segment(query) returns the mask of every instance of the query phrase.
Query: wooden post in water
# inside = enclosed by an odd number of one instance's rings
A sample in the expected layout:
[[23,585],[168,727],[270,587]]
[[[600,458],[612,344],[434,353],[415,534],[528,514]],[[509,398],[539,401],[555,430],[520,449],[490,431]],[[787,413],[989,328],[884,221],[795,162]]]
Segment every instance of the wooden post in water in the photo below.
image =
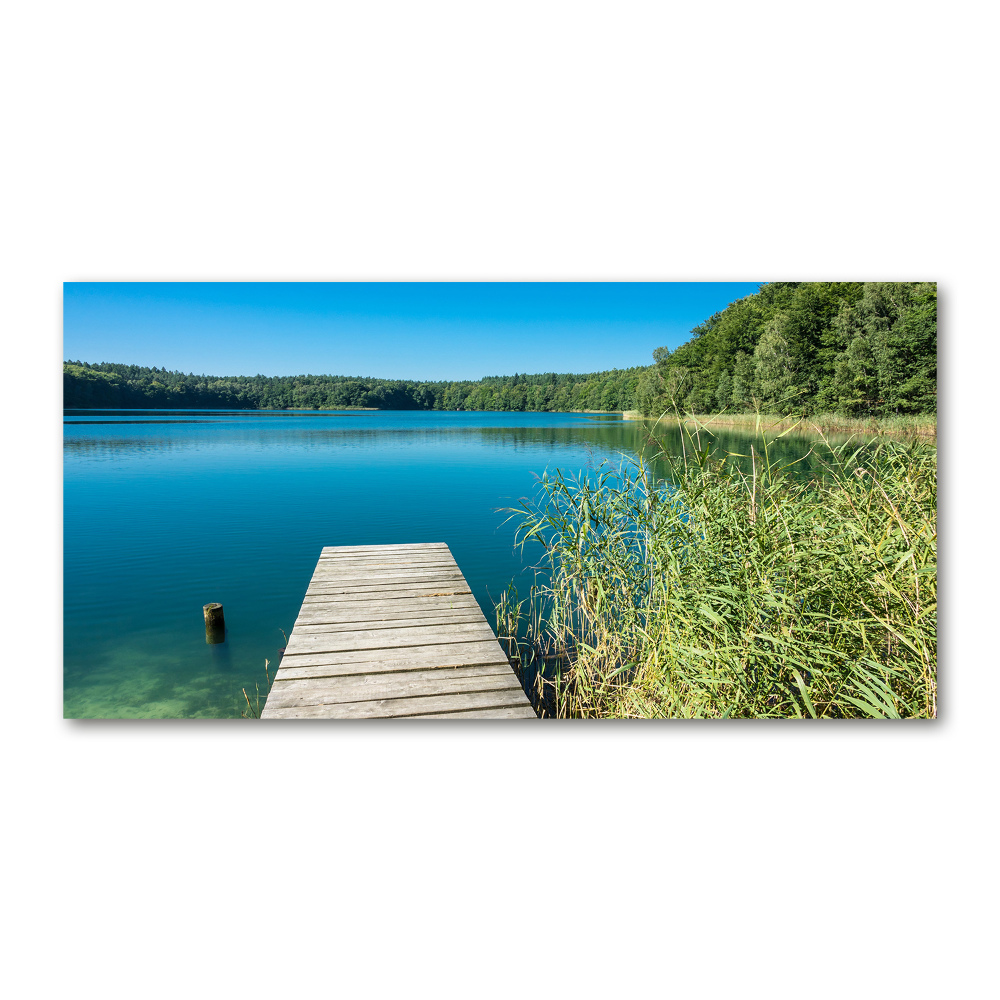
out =
[[216,644],[225,642],[225,625],[223,609],[223,605],[219,603],[210,603],[203,606],[204,613],[207,644]]

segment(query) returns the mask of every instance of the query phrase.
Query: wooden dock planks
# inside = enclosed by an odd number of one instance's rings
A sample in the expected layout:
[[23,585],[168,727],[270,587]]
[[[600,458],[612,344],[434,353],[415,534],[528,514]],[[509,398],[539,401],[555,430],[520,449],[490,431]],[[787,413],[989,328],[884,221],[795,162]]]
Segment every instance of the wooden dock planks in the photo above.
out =
[[535,712],[445,542],[424,544],[323,547],[261,717],[277,718],[536,718]]

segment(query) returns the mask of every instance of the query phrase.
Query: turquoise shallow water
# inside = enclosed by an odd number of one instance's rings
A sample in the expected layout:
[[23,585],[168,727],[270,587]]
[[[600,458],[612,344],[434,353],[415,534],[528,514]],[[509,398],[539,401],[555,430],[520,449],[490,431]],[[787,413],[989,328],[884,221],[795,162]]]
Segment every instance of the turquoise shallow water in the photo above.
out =
[[[64,707],[66,717],[232,717],[245,706],[241,688],[264,683],[264,659],[274,668],[322,545],[446,541],[491,622],[493,600],[513,577],[528,585],[532,576],[513,546],[513,529],[496,510],[533,491],[534,475],[549,467],[583,469],[620,449],[634,451],[643,436],[639,425],[578,414],[520,413],[205,411],[88,411],[66,411],[64,433],[65,618]],[[201,605],[211,601],[224,603],[228,633],[225,645],[206,646]]]

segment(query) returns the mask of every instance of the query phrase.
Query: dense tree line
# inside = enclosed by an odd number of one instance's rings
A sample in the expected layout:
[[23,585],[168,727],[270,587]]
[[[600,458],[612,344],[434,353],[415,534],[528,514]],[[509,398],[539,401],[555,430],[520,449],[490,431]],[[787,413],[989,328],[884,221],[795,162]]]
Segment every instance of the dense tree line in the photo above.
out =
[[692,338],[673,352],[662,346],[654,352],[654,364],[644,373],[638,388],[638,408],[649,415],[675,409],[701,413],[754,411],[792,413],[836,412],[848,415],[880,416],[937,412],[937,283],[891,282],[774,282],[735,302],[694,329]]
[[654,415],[673,409],[700,413],[761,411],[806,414],[824,411],[870,416],[937,412],[937,292],[935,283],[894,282],[775,282],[732,304],[693,329],[690,340],[675,350],[656,348],[651,366],[587,374],[541,374],[486,377],[477,381],[424,382],[326,375],[218,377],[113,363],[66,362],[64,366],[65,406],[75,408],[187,408],[310,409],[357,407],[430,410],[637,410]]
[[121,364],[72,361],[64,363],[64,406],[72,408],[185,408],[306,409],[366,407],[389,409],[448,410],[619,410],[635,408],[637,384],[645,371],[643,367],[584,375],[553,373],[489,377],[476,381],[449,381],[423,382],[323,375],[218,377]]

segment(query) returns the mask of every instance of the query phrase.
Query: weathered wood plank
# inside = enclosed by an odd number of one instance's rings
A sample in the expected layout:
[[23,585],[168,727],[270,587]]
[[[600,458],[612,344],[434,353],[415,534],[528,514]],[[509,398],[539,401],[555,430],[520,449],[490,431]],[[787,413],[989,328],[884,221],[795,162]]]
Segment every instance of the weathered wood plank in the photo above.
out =
[[406,587],[389,590],[346,590],[316,591],[308,592],[303,599],[303,605],[370,602],[397,601],[413,598],[468,598],[472,596],[470,590],[458,588],[443,588],[439,585],[423,587]]
[[349,587],[386,585],[390,587],[411,584],[425,585],[437,582],[452,584],[460,583],[465,584],[463,575],[456,571],[426,572],[416,570],[392,573],[355,571],[347,573],[317,575],[310,580],[308,589],[325,588],[330,586]]
[[315,580],[340,576],[366,575],[371,576],[388,576],[412,573],[461,575],[459,568],[452,562],[421,562],[417,563],[407,561],[394,564],[367,565],[363,563],[329,566],[322,563],[318,564],[311,578]]
[[457,565],[449,552],[409,555],[382,555],[366,557],[342,556],[322,556],[317,563],[317,567],[327,567],[331,568],[357,566],[368,566],[372,567],[410,565]]
[[435,598],[383,601],[345,602],[315,602],[302,606],[295,624],[319,621],[353,620],[361,615],[374,620],[388,620],[399,617],[448,614],[453,613],[483,613],[473,597],[435,597]]
[[395,591],[389,591],[386,596],[364,592],[351,595],[332,594],[328,600],[324,600],[323,595],[311,594],[307,592],[306,596],[311,597],[313,605],[325,605],[342,610],[348,610],[352,607],[365,607],[374,609],[409,608],[429,607],[434,608],[451,604],[464,607],[479,606],[474,596],[469,592],[457,594],[427,594],[415,596],[401,596]]
[[295,621],[295,625],[319,625],[328,622],[349,622],[366,620],[371,622],[396,621],[402,618],[444,618],[455,615],[475,615],[485,618],[478,606],[449,607],[446,603],[437,608],[427,607],[406,609],[402,607],[391,608],[361,607],[354,605],[346,609],[339,609],[323,606],[323,611],[303,611]]
[[385,650],[403,647],[441,645],[463,639],[486,641],[494,636],[488,624],[483,623],[430,627],[412,627],[394,630],[361,630],[340,635],[332,633],[316,635],[303,635],[294,630],[288,641],[285,653],[351,650]]
[[506,708],[523,706],[527,698],[519,686],[516,690],[506,689],[495,691],[464,693],[452,695],[432,695],[401,699],[389,699],[333,705],[318,705],[270,709],[266,707],[261,714],[261,718],[325,718],[352,719],[401,718],[474,709]]
[[389,630],[416,627],[445,626],[456,624],[488,624],[481,613],[431,617],[426,616],[413,618],[374,621],[370,619],[361,621],[341,622],[296,623],[296,633],[300,635],[331,634],[347,634],[360,631]]
[[341,633],[343,646],[329,646],[337,632],[323,632],[316,634],[294,629],[286,647],[287,653],[314,651],[320,649],[355,648],[390,649],[403,646],[425,646],[476,640],[488,641],[491,637],[492,630],[484,619],[471,622],[445,625],[409,625],[394,629],[375,627],[346,630]]
[[433,659],[356,661],[313,665],[293,665],[280,669],[279,676],[283,679],[303,679],[330,677],[346,677],[364,674],[397,673],[418,670],[451,670],[459,668],[489,667],[510,671],[509,663],[505,662],[492,661],[484,657],[481,662],[468,662],[467,658],[457,657],[447,657],[443,663]]
[[349,558],[353,559],[362,558],[384,558],[432,556],[447,558],[451,558],[452,554],[448,546],[442,543],[441,547],[431,545],[369,548],[361,547],[350,547],[338,550],[330,549],[324,549],[320,551],[319,558]]
[[396,665],[383,661],[366,662],[307,667],[280,668],[275,679],[286,682],[295,681],[310,681],[327,678],[347,679],[365,677],[375,679],[379,676],[411,674],[431,676],[455,677],[500,674],[513,674],[507,662],[487,662],[476,664],[456,664],[444,665],[431,662]]
[[377,660],[313,666],[293,666],[280,669],[276,678],[284,680],[304,680],[333,677],[372,676],[387,673],[398,673],[430,670],[448,672],[456,670],[494,670],[498,672],[512,673],[508,662],[461,663],[439,663],[433,660],[397,662]]
[[455,564],[455,560],[448,550],[430,550],[421,552],[404,552],[369,554],[359,555],[355,554],[321,555],[317,563],[320,566],[328,565],[332,566],[353,564],[364,565],[399,564],[425,562]]
[[390,555],[402,553],[424,553],[433,552],[451,555],[449,547],[446,543],[413,543],[398,545],[355,546],[333,547],[325,547],[320,550],[320,557],[335,556],[360,557]]
[[310,584],[327,582],[332,580],[365,578],[375,580],[385,580],[406,579],[412,577],[434,578],[441,577],[458,577],[464,580],[464,576],[455,565],[401,565],[394,567],[383,566],[370,568],[362,566],[339,567],[335,569],[323,567],[316,569],[310,579]]
[[406,698],[428,695],[446,695],[476,692],[521,689],[517,678],[509,668],[505,671],[499,668],[480,667],[476,668],[455,668],[426,671],[413,671],[333,677],[329,678],[283,679],[279,676],[274,682],[267,703],[269,707],[280,708],[308,705],[332,704]]
[[376,555],[400,552],[425,552],[434,550],[450,552],[446,543],[407,543],[405,544],[344,546],[326,546],[321,549],[321,556],[334,555],[343,553],[359,555],[369,553]]
[[341,576],[352,577],[356,576],[385,577],[390,578],[414,574],[421,576],[462,576],[462,571],[453,563],[441,563],[434,565],[426,564],[415,566],[318,566],[311,577],[315,580],[323,580]]
[[378,588],[388,591],[406,589],[436,588],[440,590],[457,589],[467,589],[468,585],[461,574],[401,574],[393,576],[379,576],[372,573],[315,579],[310,582],[307,592],[311,594],[331,591],[342,592],[349,589],[364,588],[363,593]]
[[346,561],[369,561],[376,562],[386,560],[413,559],[430,559],[453,560],[452,554],[448,548],[439,549],[427,548],[426,549],[356,552],[322,552],[317,560],[323,562]]
[[447,665],[473,664],[487,662],[508,662],[495,639],[487,640],[382,650],[315,651],[308,653],[286,653],[281,660],[281,666],[298,667],[340,664],[348,664],[384,662],[403,665],[424,663]]
[[446,597],[437,606],[431,605],[407,607],[405,602],[399,602],[392,606],[373,604],[362,605],[354,604],[345,605],[313,604],[301,611],[296,621],[296,626],[329,622],[347,622],[365,620],[374,622],[397,620],[403,618],[430,618],[460,616],[477,616],[485,620],[482,610],[474,603],[458,604],[449,604]]
[[423,596],[432,597],[438,594],[472,594],[467,583],[460,577],[455,580],[399,580],[372,580],[366,583],[359,583],[355,581],[321,581],[314,584],[308,589],[308,596],[317,597],[327,594],[371,594],[382,593],[397,597],[409,593],[418,594],[423,591]]
[[462,718],[473,719],[493,718],[498,719],[516,718],[537,719],[537,715],[530,705],[505,708],[479,709],[463,710],[446,713],[436,713],[424,715],[410,716],[414,719],[458,719]]

